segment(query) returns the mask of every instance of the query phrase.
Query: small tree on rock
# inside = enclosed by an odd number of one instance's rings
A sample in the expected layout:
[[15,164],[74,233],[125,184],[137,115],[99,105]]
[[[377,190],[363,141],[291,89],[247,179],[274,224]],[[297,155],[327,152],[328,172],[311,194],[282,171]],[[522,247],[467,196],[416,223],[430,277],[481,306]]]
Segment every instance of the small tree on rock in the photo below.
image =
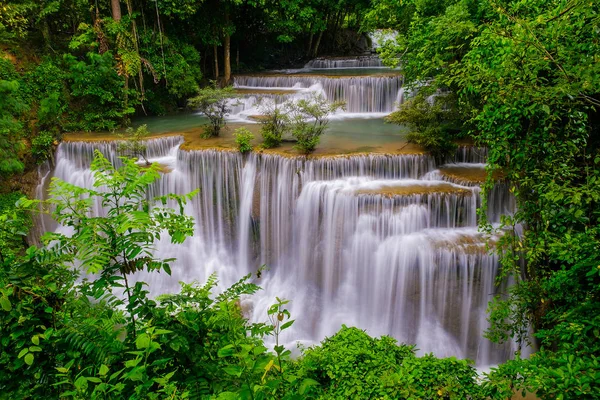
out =
[[261,133],[263,140],[263,148],[272,148],[277,147],[281,144],[283,137],[290,129],[290,118],[286,112],[286,103],[281,104],[275,99],[274,101],[265,103],[260,107],[261,115],[260,123],[262,124]]
[[204,137],[207,138],[219,136],[221,129],[225,127],[226,123],[225,118],[231,111],[231,107],[237,104],[231,100],[237,97],[233,87],[219,88],[214,82],[210,85],[200,90],[197,96],[188,100],[188,105],[201,111],[209,120],[209,124],[205,130]]
[[339,109],[345,108],[345,102],[338,102],[330,103],[321,95],[313,95],[310,97],[293,103],[289,102],[287,106],[292,124],[292,134],[297,140],[296,148],[305,154],[308,154],[314,151],[320,140],[320,136],[325,133],[329,120],[330,115]]
[[119,153],[135,158],[142,158],[148,166],[151,164],[146,157],[147,149],[146,140],[150,133],[147,128],[146,124],[140,126],[135,130],[131,127],[127,128],[125,134],[120,134],[119,137],[124,141],[119,142],[117,148]]

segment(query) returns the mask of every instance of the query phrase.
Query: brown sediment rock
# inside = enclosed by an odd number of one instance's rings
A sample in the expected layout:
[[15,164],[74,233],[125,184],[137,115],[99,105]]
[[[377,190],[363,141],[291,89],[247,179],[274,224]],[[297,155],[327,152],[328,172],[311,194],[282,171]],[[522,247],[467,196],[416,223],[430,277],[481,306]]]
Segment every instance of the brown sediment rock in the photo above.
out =
[[[463,183],[468,184],[480,184],[486,181],[488,173],[485,168],[460,166],[454,166],[450,165],[448,166],[444,166],[439,168],[441,174],[459,184]],[[503,173],[500,171],[494,171],[492,178],[497,181],[503,178]]]
[[243,88],[235,88],[235,92],[238,94],[247,95],[283,95],[294,94],[298,92],[298,90],[286,90],[274,88],[275,89],[265,89]]
[[428,185],[417,184],[393,186],[383,186],[379,188],[371,189],[359,189],[356,193],[360,195],[376,195],[388,197],[403,196],[438,194],[449,194],[468,195],[473,194],[471,190],[464,188],[457,187],[448,183],[438,183],[440,184]]

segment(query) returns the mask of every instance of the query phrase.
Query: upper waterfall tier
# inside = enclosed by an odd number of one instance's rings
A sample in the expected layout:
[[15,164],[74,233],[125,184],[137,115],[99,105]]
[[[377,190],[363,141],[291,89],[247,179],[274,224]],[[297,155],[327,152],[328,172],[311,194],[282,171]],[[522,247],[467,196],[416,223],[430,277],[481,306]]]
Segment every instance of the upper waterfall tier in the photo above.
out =
[[384,66],[380,58],[376,56],[359,56],[361,57],[347,58],[319,58],[309,61],[305,66],[306,69],[322,69],[363,68],[379,68]]
[[317,92],[321,91],[329,101],[344,101],[346,105],[346,111],[353,113],[387,113],[393,111],[396,104],[403,102],[402,77],[397,75],[383,76],[339,77],[333,77],[302,75],[297,76],[289,75],[249,76],[235,76],[233,85],[239,88],[284,88],[295,89],[302,88],[306,89],[310,88]]
[[[170,277],[138,272],[135,278],[148,282],[154,294],[176,290],[178,281],[203,281],[215,271],[225,286],[266,263],[270,268],[258,282],[264,290],[241,302],[253,322],[264,321],[268,307],[276,296],[292,299],[288,308],[298,322],[281,336],[282,341],[301,340],[312,343],[336,332],[342,323],[366,329],[373,335],[387,334],[409,343],[416,343],[421,352],[434,352],[439,356],[470,357],[480,365],[500,362],[508,358],[514,349],[510,344],[494,346],[482,336],[486,328],[486,305],[494,293],[499,265],[497,257],[487,252],[485,235],[477,231],[477,208],[481,203],[480,187],[475,184],[464,185],[442,178],[445,165],[438,169],[429,155],[364,155],[326,158],[282,157],[277,155],[213,150],[185,151],[179,149],[181,138],[169,137],[148,141],[154,160],[169,165],[172,171],[162,176],[149,190],[149,197],[201,189],[184,210],[195,219],[195,234],[181,245],[173,245],[164,236],[156,245],[156,256],[164,258],[177,258]],[[117,160],[116,145],[112,143],[63,143],[57,151],[55,176],[80,186],[93,187],[93,177],[88,167],[94,150],[98,149],[112,160]],[[506,186],[497,185],[488,201],[489,213],[497,217],[512,204]],[[461,157],[479,157],[466,150],[460,150]],[[100,204],[94,204],[97,215],[105,213]]]

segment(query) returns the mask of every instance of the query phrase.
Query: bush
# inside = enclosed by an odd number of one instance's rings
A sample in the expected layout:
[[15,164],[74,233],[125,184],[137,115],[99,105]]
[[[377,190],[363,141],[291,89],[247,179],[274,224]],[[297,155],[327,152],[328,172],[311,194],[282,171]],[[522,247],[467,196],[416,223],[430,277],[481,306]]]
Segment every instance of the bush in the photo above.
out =
[[234,131],[235,141],[238,146],[240,153],[244,153],[252,151],[253,147],[252,148],[251,142],[254,138],[254,136],[247,128],[241,127]]
[[51,157],[53,149],[53,144],[55,139],[52,133],[48,131],[40,131],[31,141],[31,153],[36,159],[39,163],[45,161]]
[[233,87],[220,88],[213,82],[211,85],[200,90],[197,96],[188,100],[188,105],[197,109],[205,115],[209,120],[209,124],[206,128],[204,136],[206,138],[215,137],[219,136],[221,130],[226,124],[225,118],[231,111],[231,99],[236,97]]
[[431,355],[415,357],[415,347],[411,345],[399,344],[391,337],[372,338],[360,329],[343,326],[335,335],[324,340],[321,345],[305,350],[303,357],[297,361],[295,373],[317,381],[322,391],[318,399],[401,399],[412,398],[479,399],[479,389],[476,379],[476,371],[468,361],[453,358],[439,359]]
[[150,133],[147,128],[146,124],[140,126],[135,130],[131,127],[127,128],[125,134],[120,134],[119,138],[123,140],[118,143],[117,149],[120,153],[133,158],[141,158],[145,161],[146,165],[150,165],[150,163],[146,157],[147,147],[146,141],[148,136]]
[[0,177],[22,172],[24,168],[24,164],[19,157],[19,152],[23,148],[21,140],[24,135],[24,127],[20,120],[22,116],[28,109],[27,105],[23,102],[19,94],[20,86],[19,82],[15,80],[4,80],[0,79]]
[[285,105],[281,106],[275,101],[261,107],[261,114],[262,118],[260,121],[262,125],[261,132],[263,140],[262,146],[265,148],[272,148],[277,147],[281,144],[284,134],[290,130],[290,118],[284,111]]
[[89,52],[83,61],[67,53],[64,57],[69,72],[68,81],[70,90],[73,97],[70,110],[70,124],[66,129],[71,130],[98,131],[117,129],[134,111],[133,105],[137,102],[134,89],[124,90],[125,79],[117,73],[113,55],[109,51],[102,54]]
[[428,100],[423,94],[420,93],[408,100],[386,118],[386,122],[402,125],[406,125],[413,130],[407,136],[408,142],[419,145],[432,154],[438,161],[443,162],[444,158],[457,148],[452,139],[461,130],[457,127],[459,119],[456,110],[455,97],[448,94],[435,96],[432,100]]
[[289,102],[286,107],[290,114],[290,118],[292,122],[292,134],[297,140],[296,149],[300,150],[303,154],[308,154],[314,151],[319,142],[321,135],[325,133],[329,121],[328,117],[337,110],[346,106],[343,102],[328,103],[326,99],[321,95],[314,95],[306,99],[302,99],[296,102]]

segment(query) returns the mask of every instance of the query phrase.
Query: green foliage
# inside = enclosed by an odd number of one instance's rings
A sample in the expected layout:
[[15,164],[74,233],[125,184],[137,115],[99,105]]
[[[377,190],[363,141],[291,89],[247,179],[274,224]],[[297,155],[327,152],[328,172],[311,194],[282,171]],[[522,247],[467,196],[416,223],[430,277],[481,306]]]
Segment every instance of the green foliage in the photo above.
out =
[[[430,93],[440,88],[457,95],[461,122],[470,129],[472,138],[489,149],[488,167],[490,171],[502,170],[518,203],[518,212],[501,220],[504,234],[497,243],[504,277],[511,276],[515,282],[509,292],[497,297],[490,305],[490,330],[487,335],[498,342],[512,338],[525,342],[532,327],[542,349],[533,359],[508,362],[491,376],[499,382],[493,398],[505,398],[513,387],[534,391],[541,397],[572,398],[597,397],[597,337],[600,327],[597,317],[600,259],[598,255],[600,218],[597,205],[600,194],[600,154],[598,137],[600,92],[599,65],[596,60],[600,44],[594,37],[598,24],[598,4],[541,0],[496,2],[488,1],[451,0],[437,3],[410,1],[399,5],[405,12],[413,8],[410,26],[402,28],[398,41],[387,45],[383,52],[388,62],[393,64],[399,54],[402,59],[401,68],[408,85],[416,87],[426,82]],[[516,235],[518,225],[525,228],[522,235]],[[494,185],[490,174],[486,191]]]
[[37,162],[42,162],[52,157],[53,147],[55,139],[52,133],[47,131],[40,131],[37,136],[32,139],[31,144],[32,145],[31,150],[32,155],[39,161]]
[[144,124],[135,129],[131,127],[127,128],[125,134],[120,134],[119,138],[123,140],[119,142],[116,149],[122,154],[134,158],[143,158],[147,166],[151,164],[146,158],[147,146],[146,141],[150,133],[147,128],[147,125]]
[[455,138],[459,121],[458,115],[454,110],[456,102],[452,95],[435,95],[428,99],[423,93],[418,93],[417,95],[407,100],[398,110],[393,112],[386,117],[386,122],[389,122],[401,125],[406,125],[412,129],[407,138],[409,142],[418,144],[424,148],[439,160],[443,160],[447,156],[457,147],[452,140]]
[[296,148],[306,155],[314,151],[320,140],[320,136],[324,134],[329,121],[328,117],[337,110],[345,107],[344,102],[338,102],[330,103],[321,95],[312,95],[311,97],[294,102],[287,103],[286,109],[290,115],[290,119],[292,124],[291,130],[292,134],[297,141]]
[[0,195],[0,261],[3,266],[10,265],[13,261],[25,248],[25,238],[29,230],[32,226],[31,216],[17,206],[18,201],[22,197],[21,193],[14,192]]
[[[168,200],[176,202],[179,207],[179,211],[152,205],[146,198],[146,190],[159,176],[157,163],[142,171],[133,159],[122,158],[123,166],[117,169],[97,151],[91,166],[95,180],[93,189],[81,188],[57,179],[53,179],[50,188],[51,199],[47,201],[54,207],[53,218],[62,225],[73,227],[74,233],[68,236],[58,233],[47,233],[44,239],[45,243],[54,242],[61,248],[70,249],[73,259],[78,260],[84,270],[93,273],[101,272],[105,280],[116,274],[121,274],[126,282],[126,275],[141,270],[170,272],[168,261],[153,259],[151,250],[153,242],[164,232],[169,233],[172,243],[180,243],[193,233],[193,221],[183,214],[183,206],[196,192],[185,195],[169,195],[154,199],[166,205]],[[98,198],[103,206],[109,208],[106,217],[90,217],[93,198]]]
[[290,129],[290,119],[288,115],[285,111],[286,106],[278,103],[277,99],[273,102],[268,102],[260,107],[261,115],[260,123],[262,124],[261,133],[263,140],[262,146],[265,148],[272,148],[280,146],[284,136]]
[[110,51],[102,54],[88,53],[85,59],[80,60],[69,54],[65,55],[65,62],[69,70],[68,80],[71,96],[77,99],[76,108],[72,109],[71,113],[79,113],[79,118],[73,120],[67,129],[79,129],[87,131],[98,130],[111,130],[117,128],[135,110],[126,101],[128,90],[123,91],[124,79],[117,74],[113,57]]
[[236,97],[235,90],[231,87],[219,88],[213,81],[212,85],[204,88],[199,91],[197,96],[188,100],[188,105],[193,108],[197,109],[205,115],[209,120],[209,124],[206,128],[204,136],[207,138],[218,136],[222,128],[226,125],[225,118],[231,111],[232,99]]
[[298,372],[320,383],[319,399],[372,398],[382,398],[405,399],[421,398],[476,399],[482,398],[477,383],[477,374],[470,362],[453,358],[438,359],[430,355],[416,358],[413,346],[403,344],[398,345],[392,337],[371,338],[364,331],[343,326],[341,330],[333,336],[324,340],[320,346],[307,349],[297,364]]
[[235,129],[234,133],[235,141],[238,146],[239,151],[242,153],[250,152],[253,148],[251,144],[252,140],[254,139],[254,135],[247,129],[243,127]]
[[20,115],[27,110],[27,106],[21,100],[18,95],[20,85],[17,81],[11,80],[0,80],[0,178],[4,176],[23,171],[24,166],[19,157],[19,153],[23,146],[21,140],[24,135],[22,123],[19,120]]

